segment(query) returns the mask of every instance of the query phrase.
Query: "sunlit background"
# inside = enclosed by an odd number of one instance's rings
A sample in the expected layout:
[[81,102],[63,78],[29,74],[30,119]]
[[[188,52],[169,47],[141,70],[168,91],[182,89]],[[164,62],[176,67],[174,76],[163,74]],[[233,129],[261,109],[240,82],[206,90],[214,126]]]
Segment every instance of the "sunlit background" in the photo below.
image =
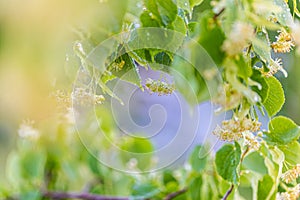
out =
[[36,0],[29,0],[25,2],[18,0],[2,0],[0,3],[0,89],[1,93],[0,98],[0,142],[1,168],[0,173],[3,177],[5,165],[4,161],[8,151],[13,148],[18,127],[24,118],[39,120],[47,119],[53,110],[53,106],[48,97],[49,93],[56,88],[63,87],[68,88],[72,82],[66,75],[64,65],[67,48],[71,45],[73,32],[72,31],[73,26],[87,25],[96,18],[96,5],[100,5],[98,1],[72,1],[66,0],[62,1]]
[[[7,154],[14,146],[14,139],[17,135],[17,130],[19,125],[23,119],[45,120],[53,113],[53,103],[47,98],[51,92],[58,88],[71,89],[73,78],[73,74],[66,70],[65,63],[66,53],[72,44],[74,33],[74,26],[84,27],[94,23],[96,21],[105,21],[108,13],[99,13],[99,1],[93,0],[86,1],[82,0],[72,1],[74,0],[29,0],[25,1],[15,0],[1,0],[0,5],[0,111],[0,179],[4,176],[5,160]],[[284,86],[286,94],[286,103],[281,113],[290,117],[300,124],[300,65],[300,57],[295,56],[293,52],[292,54],[284,58],[284,64],[289,73],[288,79],[279,76]]]

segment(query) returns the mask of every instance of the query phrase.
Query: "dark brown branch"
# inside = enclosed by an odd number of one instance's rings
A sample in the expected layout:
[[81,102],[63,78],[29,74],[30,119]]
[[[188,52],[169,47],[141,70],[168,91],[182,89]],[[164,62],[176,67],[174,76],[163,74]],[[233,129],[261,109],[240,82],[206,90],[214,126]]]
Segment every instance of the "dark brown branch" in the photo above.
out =
[[226,193],[222,199],[222,200],[226,200],[232,192],[234,188],[234,184],[233,183]]
[[164,199],[165,200],[169,200],[173,199],[178,196],[188,191],[187,190],[185,187],[184,189],[171,193],[167,195]]
[[223,8],[218,12],[220,13],[216,13],[213,18],[215,21],[225,10],[225,8]]
[[48,191],[43,193],[43,196],[49,198],[57,200],[66,199],[74,199],[91,200],[129,200],[129,198],[127,197],[121,197],[105,196],[93,194],[88,193],[62,192],[61,192]]

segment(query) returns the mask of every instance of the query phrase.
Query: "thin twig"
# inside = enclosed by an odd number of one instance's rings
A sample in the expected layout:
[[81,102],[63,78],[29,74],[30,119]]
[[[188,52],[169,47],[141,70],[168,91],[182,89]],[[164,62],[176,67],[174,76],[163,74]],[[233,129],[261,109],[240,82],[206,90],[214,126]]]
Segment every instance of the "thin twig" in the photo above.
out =
[[215,21],[225,10],[225,8],[223,8],[218,12],[220,13],[216,13],[213,18]]
[[246,155],[249,151],[250,149],[248,145],[247,147],[243,153],[241,157],[240,163],[242,163]]
[[184,189],[171,193],[167,195],[164,199],[165,200],[169,200],[173,199],[178,196],[188,191],[187,190],[185,187]]
[[226,200],[232,192],[234,188],[234,184],[233,183],[226,193],[222,199],[222,200]]
[[127,197],[123,197],[105,196],[99,195],[87,193],[83,193],[67,192],[62,192],[48,191],[43,193],[43,196],[49,198],[57,200],[66,199],[74,199],[91,200],[129,200],[129,198]]

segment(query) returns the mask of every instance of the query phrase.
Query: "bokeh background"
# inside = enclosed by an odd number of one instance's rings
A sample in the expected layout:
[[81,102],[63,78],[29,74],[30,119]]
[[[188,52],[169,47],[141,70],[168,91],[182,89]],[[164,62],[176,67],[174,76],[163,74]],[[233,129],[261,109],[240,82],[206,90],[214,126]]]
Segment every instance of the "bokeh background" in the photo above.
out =
[[[74,33],[73,26],[88,26],[100,20],[105,20],[105,14],[98,12],[99,1],[69,0],[57,1],[59,0],[29,0],[25,1],[17,0],[1,0],[0,3],[0,181],[5,175],[5,160],[7,155],[14,147],[18,128],[23,119],[45,120],[52,114],[54,105],[47,97],[50,93],[58,88],[65,89],[71,89],[74,78],[74,74],[65,65],[66,52],[70,49],[74,40]],[[284,65],[289,73],[289,77],[285,79],[279,73],[278,78],[282,81],[286,94],[286,102],[281,113],[290,117],[300,124],[300,83],[300,56],[295,55],[294,51],[290,55],[282,55]]]

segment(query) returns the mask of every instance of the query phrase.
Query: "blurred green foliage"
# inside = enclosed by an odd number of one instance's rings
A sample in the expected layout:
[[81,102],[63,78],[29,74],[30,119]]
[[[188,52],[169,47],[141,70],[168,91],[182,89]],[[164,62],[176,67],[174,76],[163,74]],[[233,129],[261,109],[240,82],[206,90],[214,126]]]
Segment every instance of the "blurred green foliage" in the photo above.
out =
[[[139,0],[63,1],[31,0],[27,2],[5,0],[0,2],[0,157],[1,164],[0,183],[0,199],[39,199],[73,197],[77,195],[70,192],[78,191],[80,195],[96,195],[100,198],[107,196],[122,196],[134,199],[272,199],[284,192],[289,194],[299,186],[299,178],[287,184],[282,176],[300,163],[299,148],[300,99],[299,80],[300,70],[297,64],[300,60],[296,53],[284,55],[284,67],[290,73],[287,80],[279,73],[273,76],[278,71],[286,73],[277,59],[282,54],[273,54],[272,43],[276,43],[279,36],[276,31],[293,31],[292,22],[299,17],[295,1],[276,0],[272,1],[246,0],[237,1],[229,0],[219,2],[198,0]],[[132,137],[121,132],[114,121],[107,103],[99,102],[90,113],[87,105],[79,105],[78,109],[85,112],[83,120],[74,121],[74,107],[62,105],[71,103],[75,95],[67,92],[59,97],[60,102],[49,97],[56,89],[67,90],[81,88],[83,97],[95,101],[95,93],[100,93],[107,99],[114,98],[118,99],[107,83],[117,78],[130,82],[143,89],[138,67],[142,67],[165,71],[174,76],[177,90],[193,105],[210,99],[207,81],[215,79],[215,73],[209,70],[202,74],[192,64],[203,66],[206,70],[215,66],[210,63],[215,63],[223,81],[220,87],[225,90],[225,96],[210,95],[223,103],[222,111],[232,110],[234,116],[215,132],[227,135],[230,141],[233,130],[242,130],[242,137],[233,144],[225,144],[215,153],[207,150],[207,146],[197,146],[184,166],[173,170],[169,169],[143,174],[155,165],[154,148],[150,140]],[[244,122],[257,120],[256,106],[271,119],[268,130],[253,134]],[[119,165],[127,172],[117,171],[99,160],[104,154]],[[147,30],[138,28],[159,28],[161,34],[147,36]],[[148,48],[134,49],[142,35]],[[114,36],[113,43],[101,49],[98,44]],[[203,47],[207,54],[200,55],[191,41]],[[174,53],[178,50],[189,58],[190,64]],[[35,119],[37,123],[21,122],[25,118]],[[275,116],[280,110],[280,114],[292,116],[293,121],[287,117]],[[115,36],[120,32],[130,34],[123,38]],[[227,122],[233,122],[228,130],[222,130]],[[114,146],[118,147],[120,151],[116,153]],[[193,39],[187,42],[186,35]],[[74,84],[75,78],[82,79]]]

